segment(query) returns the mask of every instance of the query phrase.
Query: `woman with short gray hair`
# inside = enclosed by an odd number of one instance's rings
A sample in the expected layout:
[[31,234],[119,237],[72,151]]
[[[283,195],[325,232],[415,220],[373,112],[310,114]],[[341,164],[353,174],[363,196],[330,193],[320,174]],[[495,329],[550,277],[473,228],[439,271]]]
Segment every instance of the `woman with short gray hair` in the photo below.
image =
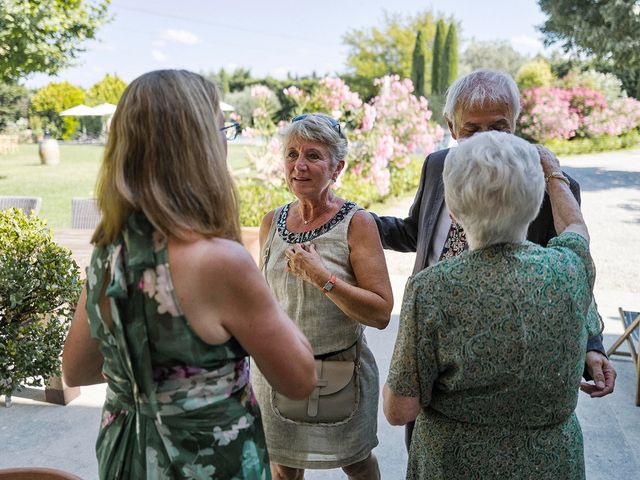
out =
[[275,393],[256,368],[252,370],[252,380],[263,415],[263,422],[274,479],[303,479],[305,469],[343,468],[349,479],[375,480],[379,478],[378,464],[371,450],[377,445],[377,413],[379,386],[377,365],[364,336],[365,325],[382,329],[388,325],[393,304],[393,296],[377,227],[371,215],[353,203],[334,194],[333,185],[345,165],[347,141],[339,121],[327,115],[316,113],[296,116],[284,133],[284,171],[286,182],[296,200],[268,213],[260,226],[261,262],[268,284],[284,309],[308,338],[314,352],[319,381],[316,391],[303,402],[293,403]]
[[[409,456],[407,479],[497,478],[584,479],[582,433],[574,412],[584,363],[587,338],[600,332],[598,317],[588,315],[595,272],[589,251],[589,236],[581,214],[556,158],[547,150],[504,132],[487,132],[474,135],[448,154],[443,173],[446,204],[454,218],[464,228],[470,250],[442,261],[411,277],[406,288],[401,314],[399,331],[384,394],[385,415],[391,424],[400,425],[416,420]],[[551,201],[555,227],[560,234],[544,247],[525,241],[528,224],[536,217],[546,186]]]

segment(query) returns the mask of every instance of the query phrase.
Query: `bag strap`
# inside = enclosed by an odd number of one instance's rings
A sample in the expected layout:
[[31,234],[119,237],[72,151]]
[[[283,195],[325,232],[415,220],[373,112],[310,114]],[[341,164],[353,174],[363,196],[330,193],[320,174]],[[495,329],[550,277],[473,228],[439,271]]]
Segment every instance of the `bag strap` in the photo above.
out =
[[359,359],[361,351],[361,343],[364,333],[364,329],[360,334],[355,342],[349,346],[343,349],[337,351],[331,352],[325,354],[315,355],[314,358],[316,360],[321,360],[323,361],[328,358],[339,354],[345,352],[349,350],[355,346],[356,348],[356,357],[354,361],[357,363]]
[[266,267],[270,254],[271,246],[277,230],[277,225],[279,217],[282,211],[282,207],[279,207],[274,213],[271,224],[268,237],[263,247],[262,258],[262,265],[261,269],[266,280]]

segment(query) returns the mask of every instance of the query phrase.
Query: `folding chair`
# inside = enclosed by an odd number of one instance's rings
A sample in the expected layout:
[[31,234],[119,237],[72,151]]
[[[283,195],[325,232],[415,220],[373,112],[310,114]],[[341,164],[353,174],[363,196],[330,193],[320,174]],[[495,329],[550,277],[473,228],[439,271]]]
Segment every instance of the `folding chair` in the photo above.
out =
[[72,198],[72,228],[77,229],[94,229],[100,221],[101,216],[97,204],[96,199],[91,197],[86,198]]
[[18,208],[28,215],[30,215],[33,210],[33,215],[37,215],[41,206],[41,197],[9,196],[0,196],[0,210],[12,208]]
[[[639,358],[640,350],[640,312],[629,311],[619,308],[619,313],[625,329],[624,333],[621,335],[607,351],[607,356],[616,355],[631,357],[636,367],[637,375],[636,400],[636,405],[640,407],[640,362]],[[622,351],[618,351],[619,347],[626,341],[630,352]]]
[[[608,350],[607,352],[607,356],[616,355],[632,357],[634,363],[638,363],[638,353],[634,344],[638,342],[640,335],[640,312],[627,311],[619,307],[619,313],[625,329],[624,333],[620,336]],[[629,352],[623,351],[618,351],[619,348],[626,339],[629,348]]]

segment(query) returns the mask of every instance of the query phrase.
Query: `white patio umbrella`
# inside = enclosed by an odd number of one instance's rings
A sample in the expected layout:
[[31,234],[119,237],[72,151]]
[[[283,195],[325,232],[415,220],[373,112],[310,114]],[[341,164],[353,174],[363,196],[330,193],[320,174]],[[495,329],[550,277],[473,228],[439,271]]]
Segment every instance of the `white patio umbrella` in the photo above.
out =
[[115,113],[116,109],[116,105],[109,103],[102,103],[93,107],[94,115],[101,115],[99,116],[108,115],[112,115]]
[[231,105],[224,102],[220,101],[220,107],[223,112],[232,111],[236,110],[235,109],[235,107]]
[[63,116],[91,116],[98,115],[94,111],[94,109],[83,104],[78,105],[63,111],[58,115]]

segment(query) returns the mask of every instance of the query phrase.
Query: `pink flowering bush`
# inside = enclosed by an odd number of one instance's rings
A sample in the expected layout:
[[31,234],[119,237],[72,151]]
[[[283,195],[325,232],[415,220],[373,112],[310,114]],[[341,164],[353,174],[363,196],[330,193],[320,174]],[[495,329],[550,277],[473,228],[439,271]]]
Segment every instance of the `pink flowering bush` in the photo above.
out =
[[573,86],[569,88],[547,87],[531,88],[522,92],[521,99],[522,112],[518,122],[519,131],[524,136],[536,142],[547,143],[551,141],[572,140],[579,138],[597,138],[605,136],[616,137],[636,130],[640,124],[640,102],[631,98],[621,98],[614,101],[609,106],[602,93],[584,86]]
[[274,95],[270,89],[262,85],[255,85],[250,88],[250,93],[251,97],[257,100],[257,107],[252,111],[253,127],[254,131],[260,135],[265,136],[272,136],[275,132],[275,128],[272,121],[272,117],[274,113],[272,105],[270,102]]
[[571,110],[570,97],[567,90],[554,87],[535,87],[525,90],[521,95],[521,113],[518,123],[520,133],[531,140],[542,143],[554,139],[568,139],[574,137],[579,125],[579,117],[577,113]]
[[359,116],[363,103],[357,92],[352,92],[346,83],[338,77],[325,77],[319,81],[319,86],[312,94],[305,98],[298,97],[302,100],[299,104],[300,113],[307,112],[321,112],[326,113],[342,123],[353,121]]
[[629,97],[618,99],[611,103],[611,109],[618,115],[618,120],[622,125],[622,132],[625,133],[638,129],[640,125],[640,101],[634,98]]
[[412,152],[420,152],[423,156],[431,153],[442,138],[444,133],[440,126],[430,121],[432,114],[428,107],[428,101],[423,97],[418,98],[413,95],[414,88],[411,81],[395,75],[376,80],[375,84],[380,87],[380,94],[371,100],[368,110],[364,112],[361,125],[353,131],[356,140],[366,135],[373,136],[376,140],[375,148],[366,152],[359,151],[357,147],[351,150],[350,158],[356,168],[360,163],[363,172],[369,167],[370,175],[381,195],[386,195],[389,191],[397,172],[404,170],[410,164]]

